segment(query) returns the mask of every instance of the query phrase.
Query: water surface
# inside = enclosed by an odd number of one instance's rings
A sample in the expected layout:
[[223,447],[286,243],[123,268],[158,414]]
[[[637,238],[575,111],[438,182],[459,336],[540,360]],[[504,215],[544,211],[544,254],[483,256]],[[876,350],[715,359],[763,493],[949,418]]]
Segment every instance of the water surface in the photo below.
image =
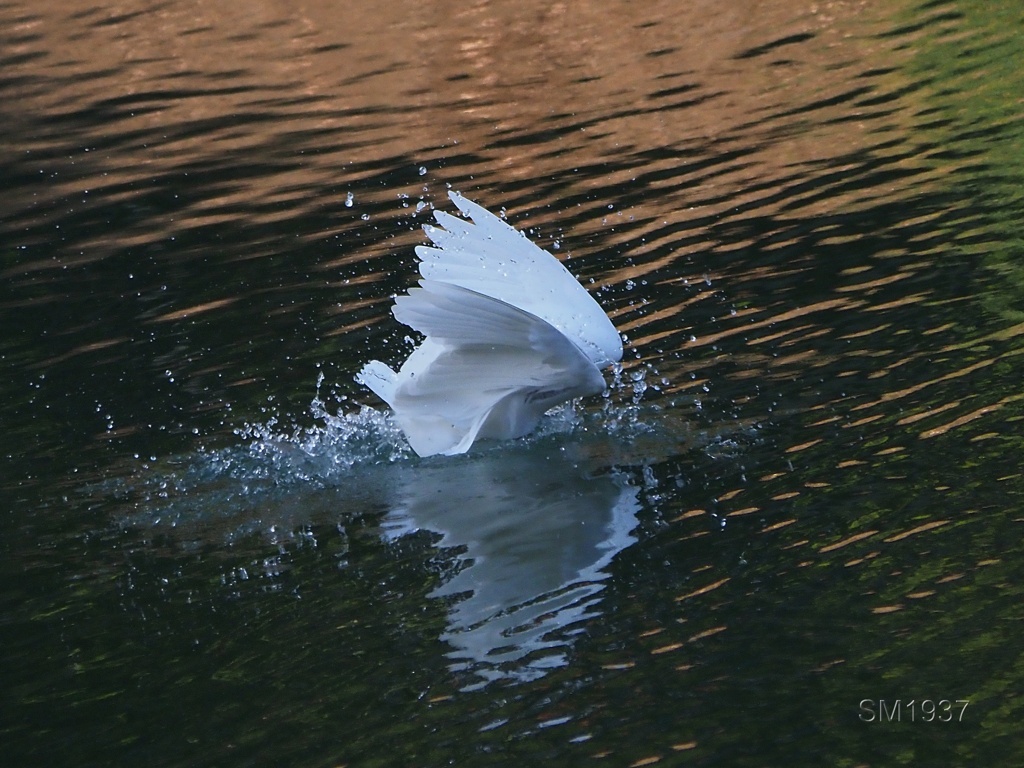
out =
[[[0,5],[0,204],[3,590],[3,740],[15,764],[284,765],[602,764],[791,765],[1012,764],[1021,757],[1022,356],[1024,345],[1021,11],[1016,3],[742,3],[727,8],[697,1],[647,4],[398,3],[372,8],[249,2],[223,9],[193,3]],[[390,297],[412,284],[421,228],[451,187],[497,211],[568,263],[628,338],[625,363],[606,396],[550,415],[535,436],[452,459],[417,459],[353,374],[367,359],[402,360],[413,340],[389,316]],[[926,720],[923,702],[959,701],[953,721]],[[879,701],[902,702],[899,721],[880,715]]]

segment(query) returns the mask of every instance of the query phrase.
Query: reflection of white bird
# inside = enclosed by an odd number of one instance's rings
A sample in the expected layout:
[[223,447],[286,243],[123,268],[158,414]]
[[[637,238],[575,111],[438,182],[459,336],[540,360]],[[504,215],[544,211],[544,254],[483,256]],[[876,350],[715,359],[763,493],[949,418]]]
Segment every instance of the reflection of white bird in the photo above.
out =
[[529,433],[548,409],[573,398],[600,393],[606,385],[599,369],[622,359],[622,346],[618,333],[598,304],[558,260],[488,211],[452,191],[450,198],[473,223],[439,211],[434,214],[442,229],[425,224],[424,229],[436,247],[419,246],[421,285],[396,298],[393,313],[396,319],[426,336],[397,373],[380,361],[369,362],[355,378],[390,404],[413,449],[421,456],[465,453],[477,439],[510,439]]

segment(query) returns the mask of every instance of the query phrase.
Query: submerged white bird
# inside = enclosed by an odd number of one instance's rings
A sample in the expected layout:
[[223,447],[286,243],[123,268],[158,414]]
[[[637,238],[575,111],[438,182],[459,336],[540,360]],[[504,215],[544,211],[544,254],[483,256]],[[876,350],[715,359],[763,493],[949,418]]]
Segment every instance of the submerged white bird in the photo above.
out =
[[492,213],[452,191],[449,198],[473,223],[438,210],[434,215],[441,228],[423,225],[435,247],[418,246],[420,285],[397,297],[392,312],[397,320],[426,336],[397,372],[378,360],[367,363],[355,378],[389,404],[414,451],[421,456],[466,453],[477,439],[512,439],[532,432],[544,412],[565,401],[602,392],[606,385],[600,369],[622,360],[621,338],[600,306],[559,261]]

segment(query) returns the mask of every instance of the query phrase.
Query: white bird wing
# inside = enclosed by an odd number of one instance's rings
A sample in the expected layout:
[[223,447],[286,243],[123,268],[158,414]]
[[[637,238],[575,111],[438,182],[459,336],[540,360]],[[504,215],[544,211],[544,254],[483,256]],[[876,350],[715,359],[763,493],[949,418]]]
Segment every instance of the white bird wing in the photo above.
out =
[[571,340],[599,368],[622,359],[621,339],[606,314],[586,290],[559,261],[492,213],[454,192],[450,192],[451,199],[462,212],[470,216],[472,223],[441,211],[434,212],[437,221],[444,229],[425,224],[424,230],[436,247],[418,246],[415,251],[421,260],[420,273],[427,280],[453,284],[499,300],[545,321]]
[[564,334],[543,319],[502,300],[459,285],[425,279],[419,281],[420,288],[412,288],[404,295],[396,297],[392,311],[397,320],[430,338],[445,341],[449,346],[472,344],[507,346],[532,349],[570,360],[580,357],[581,350],[575,348]]
[[[532,430],[540,416],[553,405],[577,397],[600,392],[606,385],[598,369],[571,340],[544,320],[507,303],[460,286],[423,279],[420,288],[412,288],[407,296],[397,297],[394,312],[396,319],[428,336],[382,390],[391,396],[389,403],[415,451],[420,455],[464,453],[478,437],[505,439],[521,436]],[[373,377],[386,373],[376,361],[364,368],[361,378],[368,386]]]

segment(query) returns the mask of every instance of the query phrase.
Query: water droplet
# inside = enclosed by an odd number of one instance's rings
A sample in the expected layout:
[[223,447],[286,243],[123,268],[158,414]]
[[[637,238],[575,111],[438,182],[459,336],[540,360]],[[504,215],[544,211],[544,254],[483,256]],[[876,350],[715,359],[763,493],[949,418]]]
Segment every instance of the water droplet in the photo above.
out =
[[351,208],[354,204],[354,194],[351,192],[346,193],[345,206]]
[[421,177],[422,176],[426,175],[427,171],[426,167],[422,166],[421,165],[418,169],[418,172]]

